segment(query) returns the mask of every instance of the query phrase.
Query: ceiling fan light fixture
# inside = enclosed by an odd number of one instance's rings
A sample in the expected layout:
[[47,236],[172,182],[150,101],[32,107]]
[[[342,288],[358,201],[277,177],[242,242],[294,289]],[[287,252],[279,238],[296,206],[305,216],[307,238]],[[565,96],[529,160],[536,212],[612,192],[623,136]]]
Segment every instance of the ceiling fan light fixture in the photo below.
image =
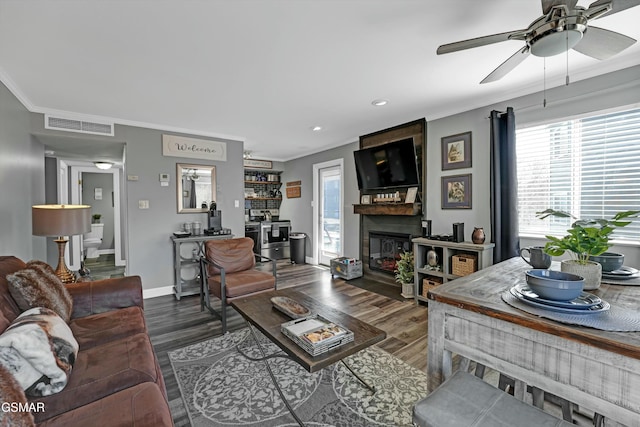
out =
[[105,170],[111,169],[111,168],[113,165],[113,163],[109,162],[94,162],[94,164],[98,169]]
[[563,53],[577,45],[581,40],[583,36],[582,32],[576,29],[568,29],[568,30],[550,33],[536,40],[531,42],[531,53],[536,56],[541,57],[548,57],[557,55]]

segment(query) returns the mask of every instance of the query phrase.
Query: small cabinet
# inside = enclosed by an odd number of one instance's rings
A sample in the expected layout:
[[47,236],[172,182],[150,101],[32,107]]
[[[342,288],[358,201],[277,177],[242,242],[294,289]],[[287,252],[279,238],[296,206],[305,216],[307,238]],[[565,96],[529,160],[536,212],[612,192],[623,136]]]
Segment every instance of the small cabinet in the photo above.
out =
[[198,294],[200,293],[200,278],[199,261],[200,257],[204,255],[204,242],[208,240],[223,239],[233,238],[233,235],[219,235],[215,236],[201,235],[200,236],[180,237],[170,236],[173,243],[174,259],[174,293],[177,300],[184,296]]
[[[427,301],[427,293],[428,289],[461,277],[455,273],[463,269],[453,263],[460,263],[473,262],[475,271],[483,269],[493,264],[493,243],[483,244],[476,244],[469,242],[458,243],[445,241],[433,240],[426,238],[412,238],[414,253],[414,271],[415,301]],[[431,249],[435,251],[438,261],[435,266],[430,266],[428,262],[428,254]]]

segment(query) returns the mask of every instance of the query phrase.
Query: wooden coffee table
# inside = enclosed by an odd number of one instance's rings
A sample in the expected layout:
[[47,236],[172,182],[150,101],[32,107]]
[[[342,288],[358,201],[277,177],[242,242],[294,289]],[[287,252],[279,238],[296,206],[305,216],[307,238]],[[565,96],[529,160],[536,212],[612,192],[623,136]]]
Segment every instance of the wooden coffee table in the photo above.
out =
[[[260,349],[263,357],[259,359],[252,358],[246,355],[238,348],[239,352],[249,359],[257,361],[264,361],[268,372],[280,396],[291,414],[300,426],[304,426],[303,421],[298,417],[286,398],[277,381],[267,361],[272,355],[266,355],[254,331],[253,326],[259,330],[286,353],[293,360],[312,373],[337,362],[342,362],[355,377],[374,393],[375,388],[366,383],[343,359],[387,338],[385,332],[371,325],[321,303],[297,291],[286,289],[261,293],[256,295],[237,299],[230,302],[233,307],[240,313],[249,324],[249,328]],[[313,356],[308,353],[281,332],[281,324],[293,320],[273,307],[270,299],[275,296],[288,297],[307,307],[312,313],[319,315],[332,322],[349,329],[354,335],[353,341],[330,350],[320,355]]]
[[[257,295],[236,299],[230,303],[248,322],[259,330],[293,359],[307,370],[312,373],[339,361],[372,345],[385,339],[387,334],[382,330],[342,312],[321,303],[299,292],[289,289],[285,289],[262,293]],[[346,328],[354,333],[354,340],[318,356],[312,356],[296,344],[281,332],[281,324],[293,320],[273,307],[270,299],[275,296],[288,297],[309,308],[311,313],[320,315],[328,320]]]

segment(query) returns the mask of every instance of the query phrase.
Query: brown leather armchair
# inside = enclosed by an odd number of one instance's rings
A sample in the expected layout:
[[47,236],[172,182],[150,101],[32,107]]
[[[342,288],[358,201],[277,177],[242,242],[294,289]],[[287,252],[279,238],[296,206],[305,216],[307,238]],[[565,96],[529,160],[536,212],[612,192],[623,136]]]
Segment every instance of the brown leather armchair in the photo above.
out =
[[[254,243],[250,237],[206,241],[204,245],[204,255],[200,260],[201,294],[201,312],[206,307],[209,311],[221,319],[222,323],[222,332],[226,334],[226,314],[227,302],[239,297],[243,297],[258,293],[276,289],[276,261],[252,252]],[[256,260],[262,262],[266,261],[272,263],[272,273],[255,269]],[[221,309],[219,314],[212,308],[210,299],[211,294],[221,300]]]

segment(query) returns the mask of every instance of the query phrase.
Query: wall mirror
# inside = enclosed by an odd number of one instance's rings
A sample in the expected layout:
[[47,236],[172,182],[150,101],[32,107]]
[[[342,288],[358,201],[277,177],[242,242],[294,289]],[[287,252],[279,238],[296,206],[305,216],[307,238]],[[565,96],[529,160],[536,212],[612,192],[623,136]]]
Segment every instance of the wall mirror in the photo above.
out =
[[215,166],[188,164],[177,164],[176,183],[177,181],[177,207],[178,213],[192,213],[207,212],[211,202],[216,200],[216,181]]

